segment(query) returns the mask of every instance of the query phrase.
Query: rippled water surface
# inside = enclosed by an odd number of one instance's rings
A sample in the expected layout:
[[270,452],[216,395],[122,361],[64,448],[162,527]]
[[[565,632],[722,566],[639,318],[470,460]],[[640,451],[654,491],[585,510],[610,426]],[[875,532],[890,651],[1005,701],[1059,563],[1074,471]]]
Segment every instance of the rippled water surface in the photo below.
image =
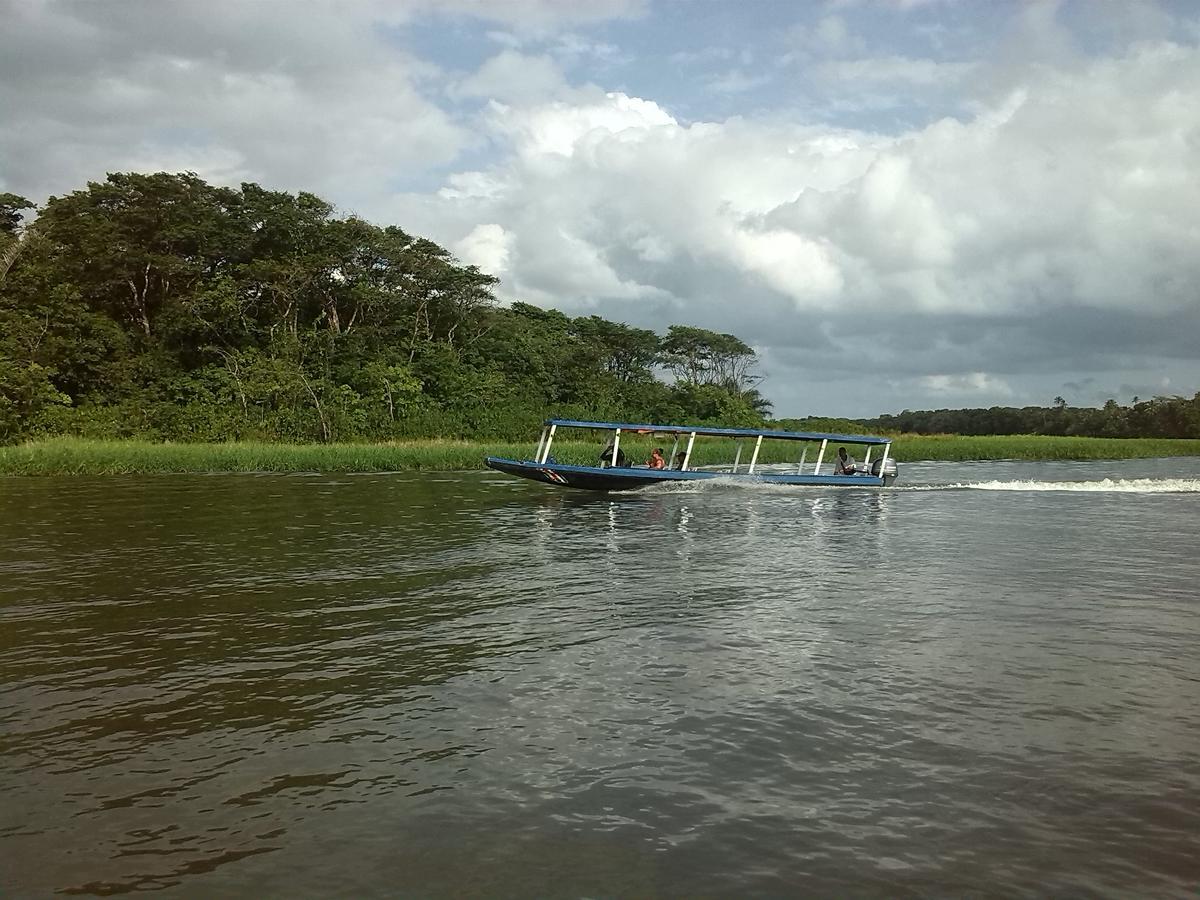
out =
[[1194,896],[1200,887],[1199,459],[1109,463],[907,464],[894,490],[743,487],[719,482],[611,496],[570,493],[488,474],[0,479],[0,896],[99,895],[157,888],[179,896],[1114,896]]

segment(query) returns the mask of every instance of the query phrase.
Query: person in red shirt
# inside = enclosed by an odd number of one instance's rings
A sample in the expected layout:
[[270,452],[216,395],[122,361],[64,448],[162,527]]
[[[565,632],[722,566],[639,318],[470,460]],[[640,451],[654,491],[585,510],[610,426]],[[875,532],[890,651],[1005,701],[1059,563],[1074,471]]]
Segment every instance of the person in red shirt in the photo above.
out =
[[664,469],[666,464],[663,454],[662,448],[656,448],[652,450],[651,458],[647,462],[648,467],[652,469]]

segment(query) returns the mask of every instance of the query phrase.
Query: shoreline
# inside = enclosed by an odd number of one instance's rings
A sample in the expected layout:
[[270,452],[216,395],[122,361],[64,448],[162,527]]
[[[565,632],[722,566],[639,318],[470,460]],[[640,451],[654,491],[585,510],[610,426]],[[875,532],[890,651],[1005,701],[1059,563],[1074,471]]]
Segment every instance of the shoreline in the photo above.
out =
[[[0,447],[0,475],[15,476],[246,473],[321,473],[485,470],[485,456],[530,457],[536,442],[426,440],[386,444],[283,444],[254,442],[204,443],[167,443],[132,440],[101,440],[59,437]],[[1086,460],[1200,456],[1200,439],[1058,437],[1054,436],[937,436],[897,435],[892,454],[900,463],[917,461]],[[595,456],[600,445],[594,441],[560,441],[553,448],[560,461],[588,462]],[[699,466],[729,461],[732,452],[729,440],[697,441],[695,457]],[[795,461],[784,449],[783,454],[762,454],[763,463]],[[649,452],[650,440],[630,441],[632,456]]]

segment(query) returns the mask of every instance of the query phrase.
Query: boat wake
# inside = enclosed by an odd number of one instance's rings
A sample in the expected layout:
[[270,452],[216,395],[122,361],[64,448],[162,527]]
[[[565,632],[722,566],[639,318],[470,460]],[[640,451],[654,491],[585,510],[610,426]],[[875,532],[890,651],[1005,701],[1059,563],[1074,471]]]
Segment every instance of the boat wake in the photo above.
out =
[[[728,490],[779,493],[794,493],[798,491],[827,490],[829,486],[793,485],[754,481],[731,477],[717,477],[709,479],[702,479],[673,482],[663,482],[649,486],[636,492],[642,496],[661,494],[691,494],[710,493]],[[863,485],[873,490],[880,490],[876,487]]]
[[1149,494],[1172,493],[1200,493],[1200,479],[1176,478],[1148,479],[1107,479],[1092,481],[1059,482],[1026,480],[973,482],[933,486],[905,486],[909,490],[973,490],[1019,492],[1076,492]]
[[[1200,478],[1146,478],[1142,479],[1108,479],[1084,481],[997,480],[933,484],[899,484],[886,488],[864,485],[863,489],[881,493],[897,493],[964,490],[1006,492],[1063,492],[1137,494],[1187,494],[1200,493]],[[787,494],[839,491],[846,491],[845,487],[783,485],[729,478],[663,483],[646,488],[638,494],[692,494],[728,490],[753,491]]]

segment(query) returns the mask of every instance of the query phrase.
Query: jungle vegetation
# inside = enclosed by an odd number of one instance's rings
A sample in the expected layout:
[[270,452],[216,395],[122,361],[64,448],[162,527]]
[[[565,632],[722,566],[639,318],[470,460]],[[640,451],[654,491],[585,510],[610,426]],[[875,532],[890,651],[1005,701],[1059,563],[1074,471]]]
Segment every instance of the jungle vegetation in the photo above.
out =
[[0,442],[50,435],[189,441],[320,441],[391,440],[428,436],[483,439],[528,435],[545,416],[757,424],[770,405],[756,389],[755,351],[735,336],[682,325],[671,327],[665,335],[592,316],[572,317],[528,304],[497,305],[492,292],[496,279],[456,261],[444,247],[395,227],[337,215],[332,205],[309,193],[289,194],[246,183],[238,190],[210,185],[192,174],[118,174],[46,203],[31,226],[21,227],[34,205],[10,193],[0,199]]
[[1160,438],[1191,439],[1200,438],[1200,392],[1191,398],[1162,396],[1144,400],[1134,397],[1127,407],[1110,398],[1101,408],[1068,406],[1063,397],[1056,397],[1051,407],[944,409],[928,411],[904,411],[896,415],[885,415],[862,423],[873,430],[921,434],[996,435],[1041,435],[1075,437],[1124,438]]

